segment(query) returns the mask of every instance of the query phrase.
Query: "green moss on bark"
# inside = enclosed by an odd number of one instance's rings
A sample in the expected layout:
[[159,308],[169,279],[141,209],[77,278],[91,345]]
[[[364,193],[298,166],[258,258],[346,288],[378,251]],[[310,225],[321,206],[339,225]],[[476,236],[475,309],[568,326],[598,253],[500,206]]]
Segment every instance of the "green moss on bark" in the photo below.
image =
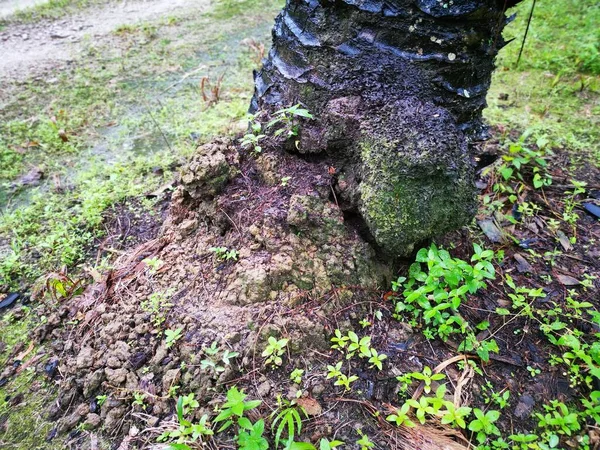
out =
[[[403,255],[411,252],[415,243],[421,242],[433,236],[458,228],[471,220],[473,189],[468,170],[461,170],[460,166],[453,170],[435,164],[435,158],[424,157],[423,149],[411,148],[410,143],[403,147],[396,143],[367,141],[362,143],[363,180],[359,187],[361,198],[360,210],[375,239],[385,252],[395,255]],[[435,153],[435,149],[430,149],[430,155]]]

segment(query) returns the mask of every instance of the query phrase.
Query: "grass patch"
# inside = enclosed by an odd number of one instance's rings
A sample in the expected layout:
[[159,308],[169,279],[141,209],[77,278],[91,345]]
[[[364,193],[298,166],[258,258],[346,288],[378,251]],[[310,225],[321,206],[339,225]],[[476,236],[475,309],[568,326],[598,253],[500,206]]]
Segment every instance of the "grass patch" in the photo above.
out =
[[44,19],[57,19],[74,13],[84,8],[97,4],[106,3],[106,0],[51,0],[17,11],[12,15],[0,22],[0,27],[2,23],[32,23]]
[[[570,75],[581,73],[600,76],[600,4],[593,0],[564,0],[557,2],[537,2],[526,43],[520,63],[520,70],[537,70],[548,71],[558,75]],[[508,27],[506,34],[507,39],[516,38],[516,42],[506,49],[504,61],[512,65],[516,62],[532,1],[528,0],[515,9],[519,16],[516,22]]]
[[[212,16],[189,18],[167,18],[129,30],[118,29],[115,34],[120,40],[118,48],[97,46],[90,42],[76,69],[58,75],[49,83],[32,82],[22,86],[11,86],[14,101],[1,111],[0,140],[0,184],[4,192],[0,199],[7,212],[0,217],[0,255],[0,284],[14,287],[23,282],[29,283],[42,274],[64,265],[72,269],[83,262],[94,241],[103,233],[102,223],[105,210],[131,196],[142,196],[173,177],[173,168],[185,161],[198,144],[214,136],[236,133],[246,113],[252,92],[252,70],[255,66],[253,54],[239,42],[251,34],[267,43],[272,21],[264,15],[269,10],[273,18],[279,8],[261,0],[252,2],[252,8],[244,10],[242,28],[239,17],[215,20]],[[12,187],[17,178],[34,166],[41,168],[45,175],[43,183],[34,189]],[[219,101],[215,104],[204,103],[199,81],[205,76],[214,84],[222,74],[223,79]]]
[[515,41],[502,50],[499,59],[499,69],[495,72],[488,98],[489,107],[484,113],[489,121],[507,130],[527,131],[534,141],[540,137],[548,137],[554,146],[571,150],[576,160],[589,160],[595,165],[600,165],[600,151],[597,146],[600,139],[600,61],[598,54],[600,42],[600,32],[596,24],[600,21],[600,6],[593,0],[568,0],[563,2],[538,2],[535,11],[530,31],[519,67],[515,66],[531,4],[530,0],[516,8],[517,18],[507,29],[505,34],[508,39],[515,37]]
[[[49,401],[47,397],[52,388],[43,377],[36,375],[35,363],[9,379],[8,383],[0,388],[0,419],[2,423],[0,434],[0,440],[2,448],[13,449],[28,448],[32,449],[49,448],[44,441],[46,435],[54,425],[44,420],[44,414]],[[20,352],[24,352],[28,348],[32,328],[37,324],[39,319],[34,311],[27,306],[21,306],[19,311],[15,308],[4,313],[0,321],[2,336],[3,349],[0,353],[0,362],[4,368],[9,363],[17,345],[22,344]],[[40,353],[40,347],[31,349],[22,362],[23,365]],[[29,395],[34,391],[36,395]]]

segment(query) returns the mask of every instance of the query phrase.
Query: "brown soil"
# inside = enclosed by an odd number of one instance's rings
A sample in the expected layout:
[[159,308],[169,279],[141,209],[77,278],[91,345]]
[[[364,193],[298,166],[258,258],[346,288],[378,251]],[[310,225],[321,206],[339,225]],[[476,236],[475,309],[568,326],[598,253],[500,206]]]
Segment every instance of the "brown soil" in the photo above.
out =
[[[262,418],[276,408],[277,395],[293,397],[297,387],[287,377],[295,367],[305,368],[303,390],[307,399],[316,400],[322,412],[306,424],[304,440],[327,436],[353,442],[356,428],[362,428],[380,448],[414,448],[414,441],[449,439],[458,448],[467,441],[458,433],[439,427],[398,429],[371,417],[373,411],[387,412],[398,404],[396,375],[435,366],[457,355],[456,343],[429,341],[409,326],[391,318],[393,307],[383,266],[353,226],[346,224],[331,192],[333,175],[328,161],[310,164],[291,154],[271,150],[255,158],[225,141],[203,146],[182,174],[183,183],[175,190],[167,218],[158,237],[149,240],[124,253],[101,281],[88,287],[84,295],[62,305],[40,332],[41,337],[52,340],[59,366],[61,392],[52,412],[60,437],[80,423],[94,422],[97,413],[106,433],[118,442],[125,436],[130,448],[144,448],[173,423],[174,405],[168,391],[177,385],[179,394],[194,392],[202,405],[198,416],[223,399],[223,391],[234,384],[246,390],[250,397],[264,400],[260,408]],[[533,322],[522,318],[506,324],[502,317],[489,312],[506,305],[506,294],[499,283],[490,283],[488,289],[471,297],[459,312],[473,324],[489,319],[501,351],[482,366],[486,377],[475,374],[464,388],[462,401],[483,408],[482,386],[489,379],[497,391],[511,389],[510,405],[498,424],[501,430],[525,431],[533,428],[532,410],[554,398],[567,400],[581,393],[570,387],[561,367],[547,364],[554,350]],[[583,275],[599,273],[597,240],[600,236],[598,220],[578,210],[577,244],[555,260],[529,258],[523,248],[534,248],[540,255],[561,245],[543,223],[561,209],[565,188],[560,188],[561,168],[553,172],[557,184],[543,192],[528,190],[525,197],[543,206],[542,212],[509,230],[521,243],[485,244],[490,248],[505,250],[505,258],[497,269],[497,280],[510,273],[517,284],[542,287],[547,296],[538,300],[536,306],[563,305],[567,289],[556,275],[567,275],[581,280]],[[381,373],[353,360],[352,371],[360,377],[348,396],[323,377],[327,366],[341,358],[328,348],[333,330],[362,329],[359,320],[367,317],[374,325],[363,332],[371,336],[374,347],[390,356]],[[274,370],[265,367],[261,355],[268,335],[291,339],[282,367]],[[453,256],[469,260],[473,241],[481,241],[481,235],[472,229],[446,235],[440,243],[452,248]],[[221,374],[199,365],[211,343],[240,354]],[[165,323],[156,327],[143,302],[153,294],[162,293]],[[239,250],[239,260],[222,261],[209,249],[221,246]],[[161,330],[183,328],[183,338],[168,350]],[[599,306],[594,289],[577,288],[579,299]],[[74,433],[69,444],[75,448],[87,448],[89,435]],[[458,380],[462,374],[453,363],[443,369],[449,380]],[[129,232],[151,237],[155,226],[130,227]],[[204,170],[208,154],[212,162],[217,152],[225,165]],[[231,180],[215,185],[207,182],[223,169]],[[131,406],[133,392],[145,392],[145,406]],[[118,214],[112,220],[114,234],[123,233],[123,221]],[[527,258],[531,268],[526,273],[515,258],[517,254]],[[149,257],[161,261],[157,271],[144,262]],[[210,444],[215,448],[227,447],[227,436]],[[109,395],[101,408],[95,401],[96,395]],[[488,193],[493,181],[487,178],[482,194]],[[528,366],[541,371],[532,381]],[[281,186],[282,176],[293,176],[287,186]],[[375,311],[383,312],[383,321],[374,320]],[[585,333],[590,332],[583,324],[573,324]],[[591,177],[600,175],[596,169],[587,169]],[[408,269],[401,264],[399,275]],[[67,318],[76,324],[63,325]]]

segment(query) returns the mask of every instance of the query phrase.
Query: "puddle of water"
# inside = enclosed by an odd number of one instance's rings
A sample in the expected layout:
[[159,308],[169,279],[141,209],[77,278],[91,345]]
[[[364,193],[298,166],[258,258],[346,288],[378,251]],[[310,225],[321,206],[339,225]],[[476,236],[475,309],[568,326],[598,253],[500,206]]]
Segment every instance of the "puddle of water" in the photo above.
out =
[[0,0],[0,19],[5,18],[11,15],[20,10],[40,4],[47,3],[49,0]]

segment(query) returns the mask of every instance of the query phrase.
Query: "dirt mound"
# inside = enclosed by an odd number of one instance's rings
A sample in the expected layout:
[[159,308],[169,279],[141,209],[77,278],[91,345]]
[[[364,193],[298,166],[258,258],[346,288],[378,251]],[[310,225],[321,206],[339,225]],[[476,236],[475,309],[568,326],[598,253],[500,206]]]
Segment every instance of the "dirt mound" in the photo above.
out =
[[[126,436],[135,422],[131,412],[143,413],[142,426],[155,426],[172,415],[176,394],[193,392],[197,399],[207,402],[229,382],[242,375],[259,396],[266,396],[274,385],[259,374],[264,365],[260,355],[269,336],[289,338],[288,352],[309,357],[329,348],[328,337],[338,325],[338,312],[358,303],[368,311],[372,300],[377,300],[378,290],[389,282],[390,271],[355,229],[347,224],[337,204],[331,201],[330,165],[309,163],[285,152],[270,152],[257,158],[243,153],[229,141],[218,141],[202,146],[181,173],[181,183],[173,194],[170,211],[158,238],[143,244],[119,258],[113,268],[80,296],[62,307],[39,332],[40,337],[65,342],[54,346],[62,376],[60,394],[52,414],[58,421],[59,434],[77,427],[91,430],[102,425],[107,432]],[[238,354],[232,363],[219,367],[205,362],[211,355],[227,352]],[[317,378],[312,384],[314,396],[324,390]],[[65,329],[51,329],[67,319],[75,324]],[[143,405],[131,406],[133,399],[143,396]],[[173,331],[177,338],[168,340]]]

